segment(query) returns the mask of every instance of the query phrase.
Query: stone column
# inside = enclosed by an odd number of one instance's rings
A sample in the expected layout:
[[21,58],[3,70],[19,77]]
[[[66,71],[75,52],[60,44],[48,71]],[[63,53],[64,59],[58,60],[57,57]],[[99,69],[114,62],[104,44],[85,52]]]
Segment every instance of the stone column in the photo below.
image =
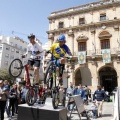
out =
[[69,43],[70,42],[69,46],[70,45],[69,47],[73,55],[74,53],[74,34],[72,30],[69,30],[68,35],[69,36],[68,39]]
[[98,80],[97,69],[96,65],[91,63],[89,67],[89,68],[91,72],[91,76],[92,88],[92,92],[94,92],[96,90],[98,83],[99,85]]

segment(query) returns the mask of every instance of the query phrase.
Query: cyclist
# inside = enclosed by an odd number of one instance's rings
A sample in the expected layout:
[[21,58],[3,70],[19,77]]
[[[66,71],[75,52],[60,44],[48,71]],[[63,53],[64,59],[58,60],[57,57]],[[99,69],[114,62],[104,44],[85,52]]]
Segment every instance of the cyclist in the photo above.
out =
[[[30,43],[27,48],[27,52],[21,57],[25,58],[30,51],[31,54],[30,59],[28,61],[29,68],[30,70],[32,66],[33,67],[34,64],[34,74],[36,82],[35,85],[39,85],[39,78],[40,80],[39,72],[40,62],[43,56],[43,50],[41,46],[39,44],[35,39],[35,35],[31,34],[28,36],[28,38],[30,41]],[[26,84],[26,82],[27,76],[25,71],[24,76],[24,81],[20,82],[20,84]]]
[[66,35],[62,34],[58,37],[58,43],[53,44],[50,48],[50,49],[46,51],[46,56],[47,54],[47,53],[52,52],[53,54],[52,58],[50,59],[55,60],[54,57],[54,56],[59,59],[57,61],[57,66],[60,67],[61,65],[62,71],[59,75],[59,83],[62,84],[63,80],[62,82],[62,77],[63,71],[65,67],[65,58],[66,52],[69,56],[73,56],[72,55],[68,46],[65,44],[66,40],[65,36]]

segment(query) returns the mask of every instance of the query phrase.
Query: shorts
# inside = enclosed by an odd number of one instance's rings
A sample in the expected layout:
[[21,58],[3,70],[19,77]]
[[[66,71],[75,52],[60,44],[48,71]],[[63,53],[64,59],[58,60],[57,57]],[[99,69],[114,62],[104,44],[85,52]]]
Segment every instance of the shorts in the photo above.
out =
[[34,67],[40,67],[40,60],[30,59],[29,61],[28,59],[28,64],[32,66],[34,65]]

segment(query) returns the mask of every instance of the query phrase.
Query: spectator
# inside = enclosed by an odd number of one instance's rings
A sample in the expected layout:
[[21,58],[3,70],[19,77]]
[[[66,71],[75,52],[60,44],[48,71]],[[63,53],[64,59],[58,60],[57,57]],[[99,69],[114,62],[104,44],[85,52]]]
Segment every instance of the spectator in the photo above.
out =
[[73,91],[73,95],[78,95],[79,94],[78,91],[78,86],[75,86],[75,89]]
[[70,87],[67,88],[67,94],[68,96],[71,95],[69,96],[73,95],[73,89],[74,91],[73,84],[74,83],[70,82]]
[[10,98],[9,109],[9,113],[10,115],[10,110],[12,106],[12,116],[14,116],[15,108],[15,103],[17,100],[17,96],[16,89],[17,87],[15,83],[10,91],[9,100]]
[[25,102],[25,95],[27,90],[25,86],[23,86],[23,88],[21,92],[21,104],[24,104]]
[[0,113],[1,111],[0,117],[1,119],[0,120],[4,120],[4,113],[7,99],[8,93],[9,95],[8,88],[4,85],[3,80],[0,80]]
[[80,94],[81,98],[84,99],[85,97],[85,91],[82,86],[81,84],[79,85],[78,94]]
[[[5,110],[8,118],[9,118],[9,114],[8,105],[9,100],[7,96],[7,98]],[[5,80],[4,83],[5,88],[9,91],[8,92],[10,91],[10,86],[7,80]]]
[[87,101],[88,101],[89,89],[86,84],[84,88],[85,92],[85,96]]
[[[74,83],[70,82],[70,87],[67,88],[67,94],[68,98],[73,95],[74,87],[73,89],[73,84]],[[69,102],[68,105],[68,109],[69,111],[72,103],[73,105],[73,102]]]
[[105,91],[101,89],[101,86],[99,85],[98,84],[97,89],[94,93],[93,98],[93,100],[96,100],[98,108],[98,116],[101,117],[102,115],[102,108],[104,101],[104,100],[106,97]]

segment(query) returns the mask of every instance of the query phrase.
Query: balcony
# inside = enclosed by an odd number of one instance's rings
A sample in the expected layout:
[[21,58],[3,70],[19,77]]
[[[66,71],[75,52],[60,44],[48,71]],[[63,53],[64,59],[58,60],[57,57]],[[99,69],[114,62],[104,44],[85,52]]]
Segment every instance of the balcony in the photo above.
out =
[[[97,49],[95,50],[87,50],[86,53],[87,57],[92,57],[93,55],[96,56],[102,56],[102,49]],[[115,55],[120,56],[120,48],[112,48],[110,49],[111,55]],[[74,52],[73,56],[75,57],[79,56],[78,55],[79,50],[78,52]]]

